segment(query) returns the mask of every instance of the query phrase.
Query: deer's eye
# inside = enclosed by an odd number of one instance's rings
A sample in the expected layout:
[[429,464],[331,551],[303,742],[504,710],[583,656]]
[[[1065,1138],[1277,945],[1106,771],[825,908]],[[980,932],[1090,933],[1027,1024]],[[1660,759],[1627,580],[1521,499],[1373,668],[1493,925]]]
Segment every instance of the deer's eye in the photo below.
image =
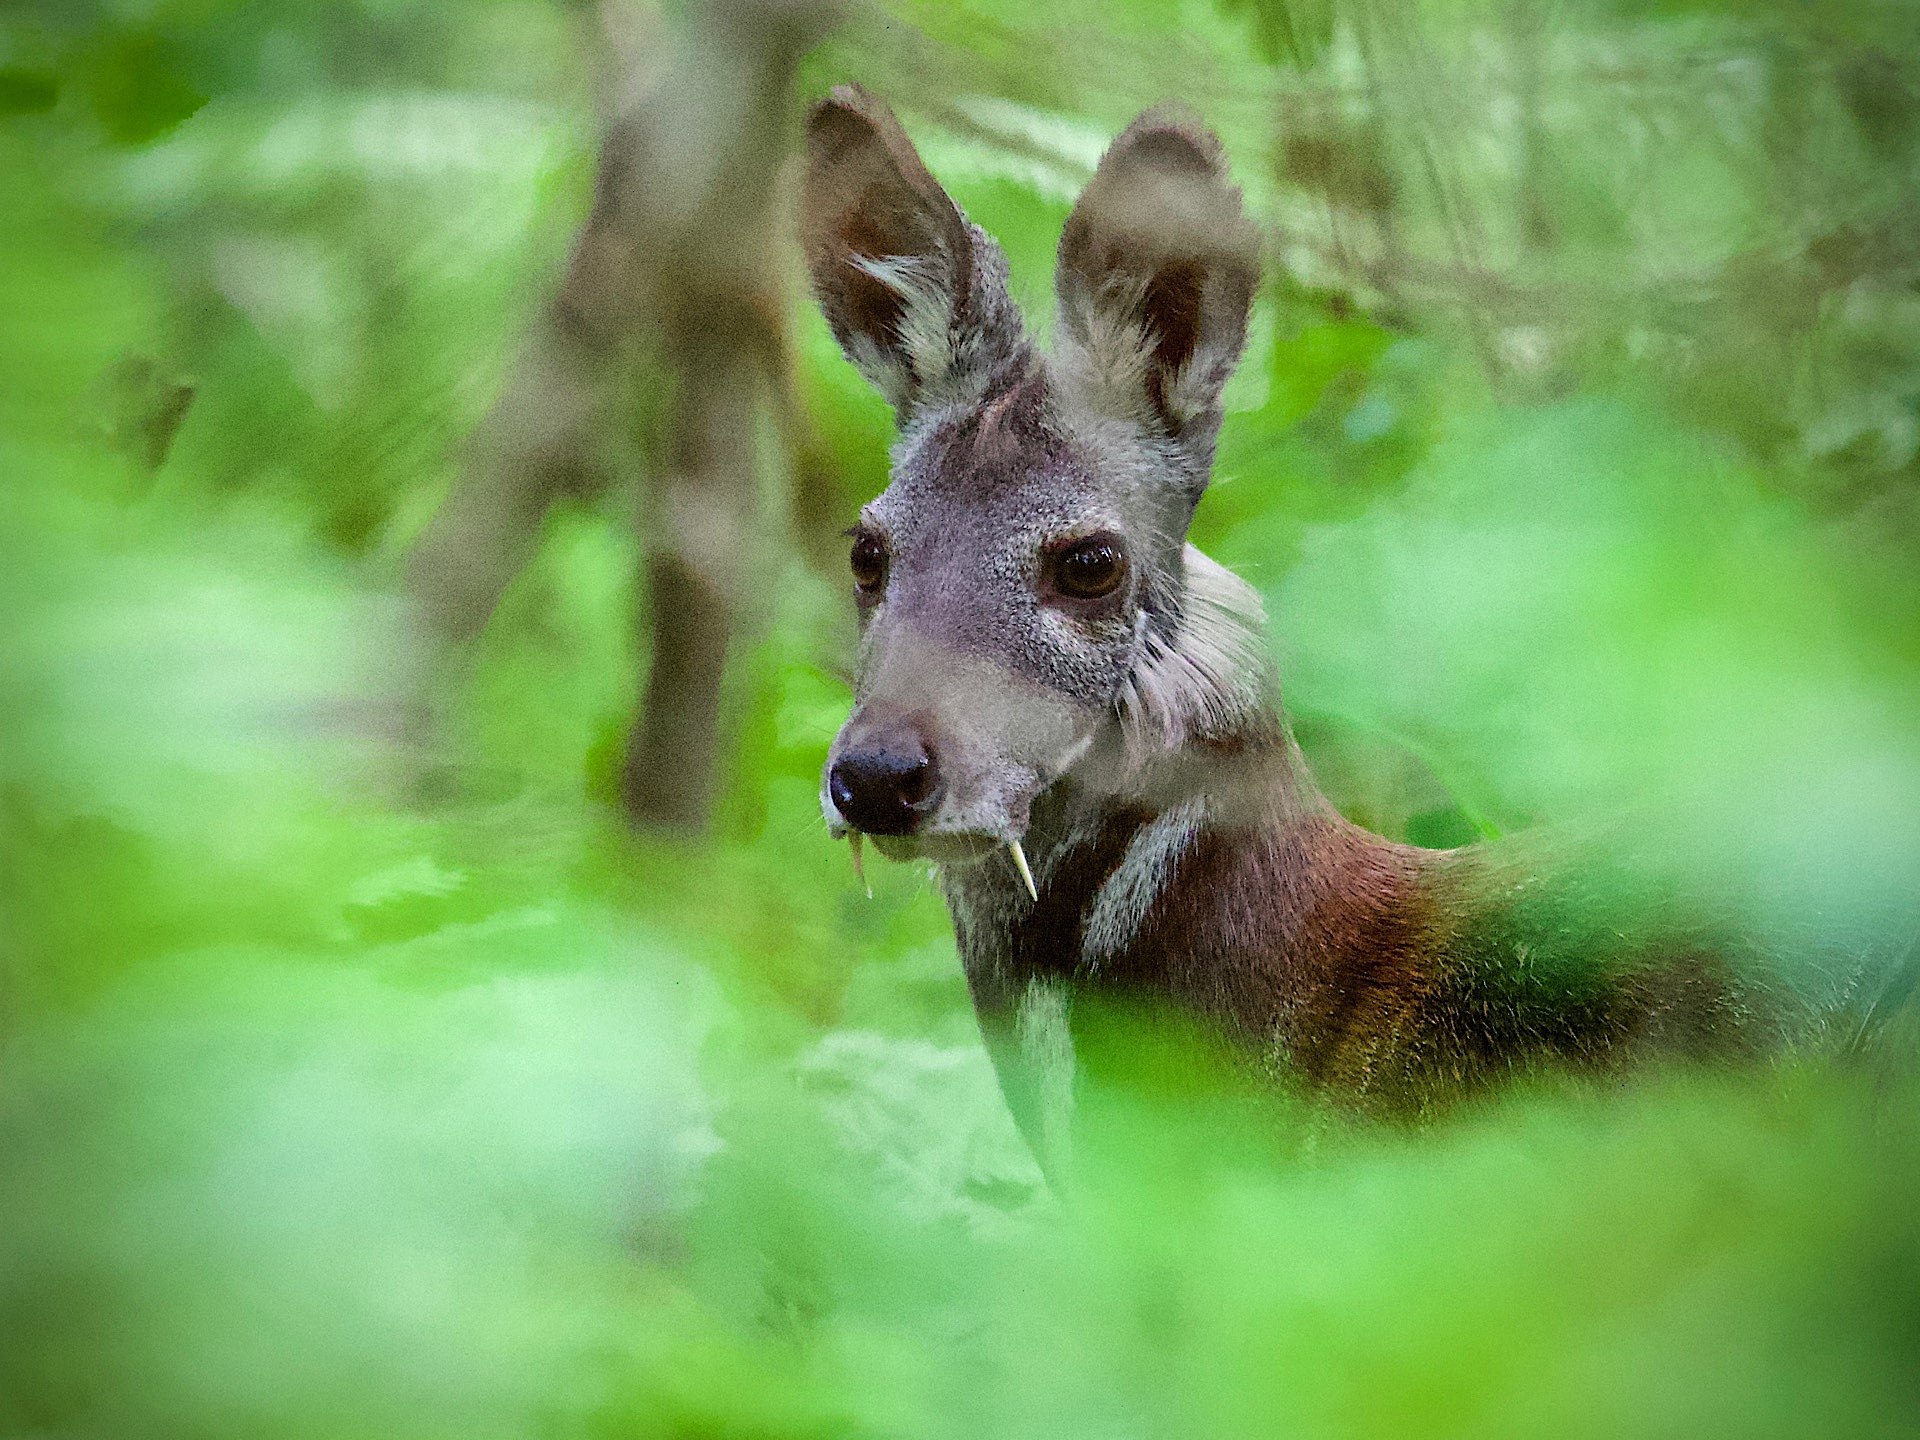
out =
[[1096,599],[1111,594],[1119,585],[1127,572],[1125,552],[1116,536],[1102,534],[1075,541],[1058,551],[1053,559],[1052,576],[1054,585],[1063,595],[1077,599]]
[[887,575],[887,551],[880,539],[870,533],[862,532],[855,537],[851,548],[849,562],[856,587],[862,596],[870,598],[878,596],[885,586]]

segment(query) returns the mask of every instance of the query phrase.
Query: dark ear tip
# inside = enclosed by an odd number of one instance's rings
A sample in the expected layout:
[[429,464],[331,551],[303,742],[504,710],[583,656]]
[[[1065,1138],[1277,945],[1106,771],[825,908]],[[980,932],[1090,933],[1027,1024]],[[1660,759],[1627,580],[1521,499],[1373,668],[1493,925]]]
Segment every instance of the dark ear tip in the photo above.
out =
[[850,139],[860,131],[870,131],[874,128],[870,110],[873,99],[857,85],[840,85],[809,106],[806,119],[806,133],[810,144],[817,146],[837,138]]
[[1163,102],[1140,114],[1116,139],[1108,151],[1108,159],[1126,158],[1131,163],[1144,162],[1169,172],[1202,175],[1208,178],[1224,179],[1227,173],[1225,147],[1215,133],[1205,125],[1190,107],[1181,102]]
[[858,85],[835,86],[827,96],[815,101],[808,109],[805,126],[807,148],[816,159],[832,159],[883,133],[883,122],[879,117],[887,114],[886,107]]
[[877,144],[891,159],[894,168],[923,190],[933,184],[902,126],[887,103],[856,83],[838,85],[809,108],[806,125],[807,148],[814,164],[839,162],[863,148]]
[[1172,247],[1208,254],[1218,263],[1232,264],[1258,274],[1260,245],[1258,229],[1244,211],[1241,190],[1232,183],[1224,145],[1187,105],[1170,101],[1151,108],[1134,120],[1112,143],[1063,234],[1063,257],[1080,249],[1089,226],[1120,227],[1133,233],[1133,244],[1154,250]]
[[1241,191],[1231,180],[1224,145],[1185,105],[1164,104],[1144,112],[1112,143],[1063,229],[1058,256],[1059,284],[1099,283],[1115,269],[1137,274],[1157,274],[1173,263],[1200,262],[1213,285],[1223,286],[1249,300],[1259,281],[1262,245],[1259,227],[1246,212]]

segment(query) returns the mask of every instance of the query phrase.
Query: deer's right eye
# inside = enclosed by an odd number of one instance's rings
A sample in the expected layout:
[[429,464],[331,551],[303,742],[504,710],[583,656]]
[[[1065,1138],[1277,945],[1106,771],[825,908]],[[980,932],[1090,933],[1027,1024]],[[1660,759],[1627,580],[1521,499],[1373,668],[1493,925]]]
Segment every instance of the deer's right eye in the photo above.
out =
[[887,576],[887,553],[884,544],[875,536],[869,533],[861,533],[855,537],[850,554],[850,566],[857,590],[864,598],[875,598],[884,590]]

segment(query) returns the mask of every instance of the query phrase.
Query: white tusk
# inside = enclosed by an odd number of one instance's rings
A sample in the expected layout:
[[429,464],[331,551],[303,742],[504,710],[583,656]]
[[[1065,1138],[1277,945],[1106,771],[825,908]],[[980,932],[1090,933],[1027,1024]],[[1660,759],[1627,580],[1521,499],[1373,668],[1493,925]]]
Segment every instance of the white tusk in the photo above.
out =
[[863,864],[863,840],[862,833],[852,829],[849,833],[850,849],[853,869],[857,880],[864,890],[867,898],[871,901],[873,894],[870,883],[865,876]]
[[1013,839],[1008,842],[1008,848],[1016,869],[1032,900],[1037,904],[1038,898],[1037,889],[1026,857],[1019,839]]

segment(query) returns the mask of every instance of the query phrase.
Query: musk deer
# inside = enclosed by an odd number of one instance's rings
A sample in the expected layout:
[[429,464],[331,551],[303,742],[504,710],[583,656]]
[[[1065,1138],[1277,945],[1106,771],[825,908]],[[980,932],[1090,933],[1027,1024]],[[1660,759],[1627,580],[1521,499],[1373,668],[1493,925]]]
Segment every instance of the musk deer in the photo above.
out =
[[1036,350],[1009,295],[1004,255],[935,182],[888,108],[858,88],[840,88],[811,111],[800,229],[812,285],[843,351],[897,411],[892,482],[849,534],[861,633],[855,709],[831,747],[822,803],[832,833],[936,863],[979,1019],[1012,1110],[1045,1162],[1072,1072],[1072,1005],[1089,994],[1170,1003],[1305,1084],[1374,1111],[1420,1111],[1498,1075],[1552,1061],[1604,1068],[1636,1053],[1717,1053],[1747,1046],[1759,1008],[1722,951],[1680,939],[1638,944],[1610,922],[1588,928],[1536,903],[1534,878],[1484,847],[1434,852],[1384,840],[1346,821],[1317,791],[1280,709],[1260,602],[1252,588],[1185,541],[1222,426],[1222,391],[1243,347],[1259,273],[1259,245],[1215,136],[1178,111],[1148,111],[1114,140],[1066,223],[1058,251],[1055,353]]

